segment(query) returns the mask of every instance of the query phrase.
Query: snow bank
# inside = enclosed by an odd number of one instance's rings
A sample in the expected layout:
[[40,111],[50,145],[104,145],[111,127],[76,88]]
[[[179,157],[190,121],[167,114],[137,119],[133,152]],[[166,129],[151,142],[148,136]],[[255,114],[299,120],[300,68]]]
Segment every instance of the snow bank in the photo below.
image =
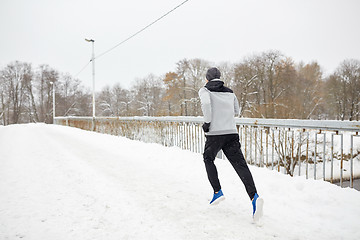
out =
[[228,162],[218,159],[217,163],[219,174],[226,200],[216,207],[209,206],[208,202],[212,194],[212,190],[207,180],[201,154],[197,154],[174,147],[167,148],[157,144],[148,144],[114,136],[85,131],[68,127],[40,124],[29,124],[0,127],[0,239],[111,239],[284,239],[360,239],[360,232],[357,221],[360,214],[360,192],[353,189],[343,189],[323,181],[307,180],[303,177],[291,177],[269,170],[250,166],[260,195],[265,199],[264,216],[259,224],[253,224],[251,217],[251,204],[242,184]]

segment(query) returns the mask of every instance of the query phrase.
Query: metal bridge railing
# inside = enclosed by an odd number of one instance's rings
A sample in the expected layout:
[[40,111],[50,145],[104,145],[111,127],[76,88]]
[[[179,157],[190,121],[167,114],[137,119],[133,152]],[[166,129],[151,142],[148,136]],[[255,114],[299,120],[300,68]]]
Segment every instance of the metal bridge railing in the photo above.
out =
[[[236,122],[240,138],[241,145],[244,156],[248,163],[261,167],[266,167],[292,176],[299,175],[304,175],[308,178],[321,179],[332,182],[340,182],[341,187],[344,181],[350,181],[350,187],[353,187],[354,178],[360,178],[360,140],[359,136],[360,126],[359,122],[324,120],[261,119],[237,118]],[[56,117],[54,122],[58,124],[120,136],[140,141],[157,143],[167,146],[175,146],[198,153],[203,153],[205,137],[201,127],[203,122],[203,117],[98,117],[94,118],[88,117]],[[219,157],[225,159],[224,155],[220,152]]]

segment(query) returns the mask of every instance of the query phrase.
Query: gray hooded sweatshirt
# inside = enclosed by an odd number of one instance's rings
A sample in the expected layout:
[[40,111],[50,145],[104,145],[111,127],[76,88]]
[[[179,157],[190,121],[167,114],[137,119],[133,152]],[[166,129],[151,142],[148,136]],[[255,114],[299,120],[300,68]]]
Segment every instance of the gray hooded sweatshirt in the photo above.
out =
[[204,117],[204,121],[208,123],[210,122],[210,128],[208,133],[204,133],[207,135],[217,135],[234,134],[238,133],[237,130],[234,117],[239,115],[239,104],[236,96],[231,89],[224,86],[224,82],[220,81],[220,79],[214,79],[209,81],[206,85],[199,90],[199,95],[201,102],[201,106]]

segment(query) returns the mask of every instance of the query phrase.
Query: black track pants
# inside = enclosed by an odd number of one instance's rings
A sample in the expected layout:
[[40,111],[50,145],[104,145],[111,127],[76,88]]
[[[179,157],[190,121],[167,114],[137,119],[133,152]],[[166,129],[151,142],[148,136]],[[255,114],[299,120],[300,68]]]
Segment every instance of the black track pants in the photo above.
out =
[[217,169],[214,163],[215,158],[218,152],[222,149],[225,155],[228,159],[242,181],[251,200],[256,192],[256,188],[253,179],[252,175],[248,167],[240,148],[239,135],[237,134],[230,134],[226,135],[206,136],[205,149],[203,155],[208,178],[212,187],[215,193],[221,189],[220,182],[218,178],[218,174]]

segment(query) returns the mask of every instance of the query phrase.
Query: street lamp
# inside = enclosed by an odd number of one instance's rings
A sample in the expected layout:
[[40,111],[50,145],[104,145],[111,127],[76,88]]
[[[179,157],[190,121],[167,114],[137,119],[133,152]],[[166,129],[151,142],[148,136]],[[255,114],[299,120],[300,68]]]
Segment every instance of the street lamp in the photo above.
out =
[[94,130],[95,123],[94,125],[95,117],[95,61],[94,48],[94,44],[95,40],[91,39],[85,39],[85,41],[93,43],[92,44],[92,56],[91,60],[92,64],[92,70],[93,86],[93,94],[92,101],[93,113],[92,130]]
[[52,88],[53,92],[53,124],[55,124],[55,83],[54,82],[50,82],[50,85],[51,83],[53,90]]

